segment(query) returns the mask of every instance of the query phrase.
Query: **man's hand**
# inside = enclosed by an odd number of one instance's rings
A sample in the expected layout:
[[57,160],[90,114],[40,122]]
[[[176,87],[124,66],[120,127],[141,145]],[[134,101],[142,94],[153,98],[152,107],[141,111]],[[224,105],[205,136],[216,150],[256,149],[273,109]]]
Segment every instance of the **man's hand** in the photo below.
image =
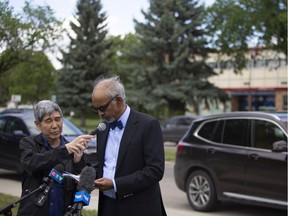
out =
[[111,189],[113,189],[114,185],[113,187],[113,181],[111,179],[105,178],[98,178],[100,179],[96,179],[94,182],[94,184],[99,190],[103,191]]

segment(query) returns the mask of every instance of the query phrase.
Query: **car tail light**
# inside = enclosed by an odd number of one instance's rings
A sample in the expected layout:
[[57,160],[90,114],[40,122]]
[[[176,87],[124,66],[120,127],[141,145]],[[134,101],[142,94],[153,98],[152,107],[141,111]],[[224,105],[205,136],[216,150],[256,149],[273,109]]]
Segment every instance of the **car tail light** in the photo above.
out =
[[179,142],[177,146],[177,148],[176,155],[180,155],[182,153],[183,147],[183,143]]

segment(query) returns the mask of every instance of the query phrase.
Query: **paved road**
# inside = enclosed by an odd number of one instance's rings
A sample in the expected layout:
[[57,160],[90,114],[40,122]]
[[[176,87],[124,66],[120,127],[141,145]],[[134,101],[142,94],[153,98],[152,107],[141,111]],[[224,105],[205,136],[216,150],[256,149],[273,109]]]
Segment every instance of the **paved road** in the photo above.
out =
[[[164,203],[168,216],[221,216],[287,216],[287,212],[273,209],[269,208],[249,206],[229,203],[225,203],[220,206],[217,212],[209,213],[202,213],[193,211],[189,205],[184,192],[180,191],[176,186],[174,182],[173,171],[173,163],[166,163],[166,169],[164,177],[160,184],[161,186]],[[0,192],[16,196],[20,196],[21,190],[21,176],[17,175],[16,173],[5,170],[0,170]],[[96,209],[98,200],[98,191],[94,190],[91,194],[91,200],[89,206],[83,207],[86,209]]]

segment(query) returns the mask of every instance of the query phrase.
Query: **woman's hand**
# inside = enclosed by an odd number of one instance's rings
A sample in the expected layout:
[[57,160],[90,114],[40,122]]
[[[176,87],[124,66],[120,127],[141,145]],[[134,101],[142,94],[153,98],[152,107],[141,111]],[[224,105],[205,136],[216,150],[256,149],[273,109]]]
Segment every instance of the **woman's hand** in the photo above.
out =
[[66,144],[66,147],[69,153],[70,154],[74,153],[74,162],[76,163],[80,161],[81,157],[82,157],[85,150],[88,146],[89,141],[90,143],[91,138],[93,138],[96,136],[92,135],[81,135],[79,136],[69,143]]

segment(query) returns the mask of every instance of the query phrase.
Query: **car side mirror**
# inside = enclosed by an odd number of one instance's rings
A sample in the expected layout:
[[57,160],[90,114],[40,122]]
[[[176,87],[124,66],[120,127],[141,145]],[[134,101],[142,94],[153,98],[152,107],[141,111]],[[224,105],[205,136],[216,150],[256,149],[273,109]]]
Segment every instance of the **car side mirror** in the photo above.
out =
[[279,140],[281,141],[277,141],[273,143],[273,152],[283,152],[287,151],[287,142],[283,140]]

